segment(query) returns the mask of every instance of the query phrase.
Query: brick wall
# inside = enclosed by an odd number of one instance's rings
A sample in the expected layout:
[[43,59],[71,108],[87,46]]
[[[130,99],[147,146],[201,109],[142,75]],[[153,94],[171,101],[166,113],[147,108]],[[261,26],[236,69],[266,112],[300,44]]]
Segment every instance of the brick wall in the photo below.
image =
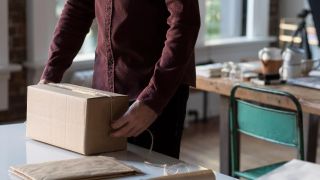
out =
[[[9,6],[9,57],[10,63],[23,64],[26,60],[26,4],[26,0],[8,0]],[[10,121],[21,120],[25,119],[26,101],[26,71],[24,70],[20,72],[12,73],[9,84],[9,110],[7,111],[0,112],[0,122],[6,121]]]

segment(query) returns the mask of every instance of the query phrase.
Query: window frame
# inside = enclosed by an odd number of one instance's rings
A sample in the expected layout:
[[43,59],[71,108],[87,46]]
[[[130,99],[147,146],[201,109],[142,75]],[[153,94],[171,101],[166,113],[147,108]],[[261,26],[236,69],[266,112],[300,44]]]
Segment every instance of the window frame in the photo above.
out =
[[269,15],[270,7],[270,0],[248,0],[247,3],[247,14],[246,33],[246,37],[250,38],[259,37],[265,37],[269,36],[269,19],[270,13]]
[[[200,48],[213,41],[220,41],[220,39],[222,39],[227,38],[227,39],[240,37],[244,33],[242,32],[243,22],[243,1],[246,1],[244,0],[220,0],[221,6],[221,23],[220,25],[221,29],[221,33],[219,38],[215,39],[206,39],[206,21],[205,23],[206,16],[208,12],[206,12],[206,0],[199,0],[200,13],[201,17],[201,23],[202,25],[199,32],[198,39],[196,47]],[[227,19],[222,19],[225,18]]]
[[242,36],[242,27],[243,7],[243,0],[221,0],[221,18],[227,17],[225,18],[227,19],[222,19],[221,24],[221,38],[236,37]]

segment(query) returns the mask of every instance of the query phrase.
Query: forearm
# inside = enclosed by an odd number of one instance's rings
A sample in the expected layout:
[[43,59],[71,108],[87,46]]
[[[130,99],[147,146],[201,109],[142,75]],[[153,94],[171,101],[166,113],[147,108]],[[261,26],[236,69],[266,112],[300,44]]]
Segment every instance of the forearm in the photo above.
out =
[[198,1],[196,0],[167,0],[166,2],[170,15],[167,21],[169,25],[169,28],[167,32],[165,45],[163,49],[162,55],[155,67],[154,73],[148,85],[139,96],[137,99],[146,104],[156,112],[159,114],[176,91],[186,73],[186,69],[193,59],[194,61],[194,48],[200,26],[200,19]]

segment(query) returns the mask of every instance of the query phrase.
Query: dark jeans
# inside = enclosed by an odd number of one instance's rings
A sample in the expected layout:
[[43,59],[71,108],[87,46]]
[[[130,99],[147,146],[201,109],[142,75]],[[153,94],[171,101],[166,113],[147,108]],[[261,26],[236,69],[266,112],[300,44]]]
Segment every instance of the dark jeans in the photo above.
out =
[[[181,85],[176,92],[162,112],[158,117],[154,123],[148,128],[152,133],[154,138],[154,142],[153,149],[155,151],[175,158],[179,158],[180,150],[180,146],[183,129],[184,121],[186,113],[186,108],[187,102],[189,95],[189,85]],[[146,130],[142,134],[137,137],[128,138],[128,142],[149,149],[151,144],[151,139],[150,135]]]

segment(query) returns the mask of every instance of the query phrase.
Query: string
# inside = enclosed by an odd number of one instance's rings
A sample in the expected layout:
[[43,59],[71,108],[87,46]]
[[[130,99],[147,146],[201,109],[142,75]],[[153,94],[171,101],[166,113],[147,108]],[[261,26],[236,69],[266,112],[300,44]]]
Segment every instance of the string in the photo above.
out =
[[[180,163],[169,166],[165,163],[153,163],[148,161],[144,161],[144,163],[150,166],[151,166],[157,167],[164,168],[167,174],[170,175],[182,173],[186,173],[191,171],[190,170],[184,163]],[[152,132],[148,129],[146,130],[150,136],[151,140],[151,142],[149,152],[149,156],[151,156],[154,144],[154,137]]]
[[151,138],[151,142],[149,152],[149,154],[151,154],[153,149],[154,142],[154,138],[152,133],[149,129],[145,130],[148,132]]
[[[151,156],[154,144],[154,137],[152,132],[148,129],[146,130],[150,136],[151,140],[151,142],[148,155]],[[165,164],[157,163],[152,163],[148,161],[144,161],[145,164],[156,167],[166,168],[167,166],[167,164],[163,163]]]

